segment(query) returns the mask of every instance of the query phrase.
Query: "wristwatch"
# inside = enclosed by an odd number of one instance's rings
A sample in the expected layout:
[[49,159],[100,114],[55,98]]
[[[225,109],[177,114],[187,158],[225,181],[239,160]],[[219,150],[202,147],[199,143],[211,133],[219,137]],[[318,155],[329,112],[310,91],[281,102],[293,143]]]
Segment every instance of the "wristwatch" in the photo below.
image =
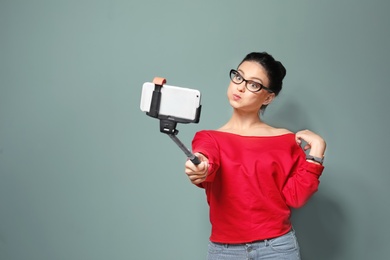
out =
[[321,157],[316,157],[311,155],[307,155],[306,158],[306,160],[311,160],[321,164],[323,164],[324,158],[325,157],[319,158]]

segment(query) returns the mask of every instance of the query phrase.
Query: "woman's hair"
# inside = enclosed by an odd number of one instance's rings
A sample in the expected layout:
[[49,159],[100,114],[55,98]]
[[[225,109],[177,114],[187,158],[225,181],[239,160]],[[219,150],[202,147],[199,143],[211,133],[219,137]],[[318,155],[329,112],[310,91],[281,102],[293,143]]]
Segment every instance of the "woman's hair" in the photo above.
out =
[[[271,55],[266,52],[252,52],[247,55],[241,62],[239,66],[246,61],[256,62],[260,64],[266,71],[269,80],[269,84],[268,88],[270,88],[277,97],[282,88],[284,78],[286,74],[286,70],[282,63],[274,59]],[[267,105],[263,105],[261,108],[261,112],[263,113]]]

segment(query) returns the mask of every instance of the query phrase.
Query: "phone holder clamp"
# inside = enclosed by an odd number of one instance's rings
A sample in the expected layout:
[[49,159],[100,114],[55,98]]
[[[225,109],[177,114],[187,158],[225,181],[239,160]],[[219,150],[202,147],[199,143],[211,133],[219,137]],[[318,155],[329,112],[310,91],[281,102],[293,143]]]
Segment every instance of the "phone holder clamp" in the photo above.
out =
[[[155,88],[152,94],[152,98],[149,112],[147,112],[147,115],[156,118],[160,120],[160,132],[167,134],[179,147],[195,165],[199,165],[200,161],[195,155],[191,153],[189,149],[178,139],[177,135],[179,131],[176,129],[177,123],[190,123],[187,121],[178,119],[173,117],[161,115],[159,113],[161,101],[161,95],[162,97],[161,89],[166,82],[166,78],[155,77],[153,81]],[[200,113],[200,108],[197,112]]]

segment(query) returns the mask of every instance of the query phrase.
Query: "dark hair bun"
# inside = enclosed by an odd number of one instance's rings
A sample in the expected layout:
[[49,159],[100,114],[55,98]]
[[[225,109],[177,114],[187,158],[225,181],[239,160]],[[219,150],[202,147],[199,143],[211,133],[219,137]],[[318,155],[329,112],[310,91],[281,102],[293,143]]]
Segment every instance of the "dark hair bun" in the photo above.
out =
[[286,75],[286,70],[282,63],[279,61],[275,61],[278,65],[280,73],[280,77],[282,81]]

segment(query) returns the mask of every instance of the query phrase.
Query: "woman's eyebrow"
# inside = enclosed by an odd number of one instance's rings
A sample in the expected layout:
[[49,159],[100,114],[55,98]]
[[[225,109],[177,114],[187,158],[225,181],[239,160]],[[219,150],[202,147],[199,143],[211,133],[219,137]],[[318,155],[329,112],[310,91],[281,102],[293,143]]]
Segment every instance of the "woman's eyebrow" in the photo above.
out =
[[[251,80],[257,80],[261,82],[259,83],[263,83],[263,79],[262,81],[261,79],[256,77],[252,77]],[[245,76],[245,74],[243,70],[239,69],[237,71],[241,74],[239,75]]]

